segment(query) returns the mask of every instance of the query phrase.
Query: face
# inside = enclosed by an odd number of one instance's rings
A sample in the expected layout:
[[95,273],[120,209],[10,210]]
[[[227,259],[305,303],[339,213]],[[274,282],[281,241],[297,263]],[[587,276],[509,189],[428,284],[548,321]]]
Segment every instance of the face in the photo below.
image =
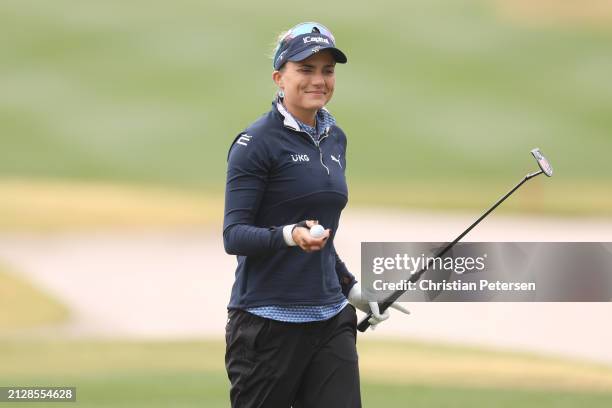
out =
[[330,51],[323,50],[302,61],[296,62],[288,61],[281,70],[273,72],[273,79],[279,88],[283,90],[284,94],[284,104],[289,108],[302,111],[315,111],[326,105],[331,99],[334,91],[335,83],[335,60]]

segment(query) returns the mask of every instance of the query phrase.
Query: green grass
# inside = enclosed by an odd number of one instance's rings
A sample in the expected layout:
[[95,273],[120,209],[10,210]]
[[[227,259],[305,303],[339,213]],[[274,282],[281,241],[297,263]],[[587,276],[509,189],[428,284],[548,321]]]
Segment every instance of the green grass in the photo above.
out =
[[608,407],[612,402],[612,395],[564,392],[521,391],[506,389],[491,389],[415,386],[409,386],[387,385],[379,383],[365,383],[362,389],[364,406],[373,407],[390,407],[395,406],[456,408],[485,407],[548,407],[563,408],[588,406],[589,407]]
[[[47,385],[66,386],[76,384],[77,390],[78,407],[106,408],[141,407],[201,407],[214,408],[229,407],[229,390],[227,377],[222,372],[212,373],[174,373],[168,374],[143,372],[108,377],[98,376],[75,379],[67,378],[44,382]],[[404,406],[430,408],[435,407],[445,408],[450,407],[462,408],[481,407],[551,407],[560,408],[581,407],[608,408],[612,402],[612,394],[565,392],[553,392],[494,389],[418,386],[412,385],[394,385],[365,381],[362,384],[362,402],[365,407],[387,407]],[[37,407],[41,404],[31,403],[7,404],[6,407]],[[53,403],[54,407],[73,407],[71,403]],[[42,380],[19,382],[21,386],[28,383],[40,385]]]
[[[359,341],[362,383],[362,395],[365,406],[462,407],[516,406],[537,407],[604,407],[612,404],[612,367],[569,361],[517,353],[509,353],[413,342]],[[118,342],[14,340],[0,339],[0,385],[77,386],[78,406],[89,407],[228,407],[228,382],[223,366],[224,345],[219,341],[167,342]],[[513,382],[512,368],[517,364],[530,364],[527,369],[543,372],[550,369],[561,375],[553,382],[545,376],[523,372],[532,381],[519,385]],[[488,379],[482,366],[495,365],[498,379],[506,379],[506,383]],[[478,383],[470,383],[464,380],[471,375],[478,379]],[[461,358],[470,360],[469,368],[460,363]],[[400,368],[389,372],[389,364]],[[435,370],[435,375],[426,374],[431,369]],[[22,407],[38,405],[18,404]],[[384,366],[375,366],[382,361]],[[57,404],[67,407],[71,404]]]
[[[537,145],[550,157],[557,174],[540,198],[541,208],[519,210],[587,214],[611,214],[612,200],[604,187],[612,181],[608,154],[612,149],[612,118],[608,108],[612,103],[612,55],[609,51],[612,30],[585,24],[523,25],[502,17],[492,1],[388,1],[378,4],[338,1],[314,12],[308,3],[285,8],[272,1],[229,3],[186,0],[152,5],[144,1],[95,3],[61,0],[48,3],[29,0],[5,0],[0,6],[2,65],[0,69],[0,177],[11,177],[98,180],[199,188],[220,196],[223,190],[226,152],[232,137],[267,109],[274,91],[268,54],[276,33],[302,20],[320,20],[334,29],[340,47],[347,52],[350,64],[337,68],[337,90],[330,107],[349,136],[348,176],[354,203],[446,208],[464,207],[480,209],[491,201],[473,199],[480,189],[500,193],[535,166],[527,151]],[[454,185],[466,186],[455,193],[440,197],[435,193]],[[588,194],[563,200],[575,194],[574,186],[584,186]],[[371,185],[383,187],[371,195]]]

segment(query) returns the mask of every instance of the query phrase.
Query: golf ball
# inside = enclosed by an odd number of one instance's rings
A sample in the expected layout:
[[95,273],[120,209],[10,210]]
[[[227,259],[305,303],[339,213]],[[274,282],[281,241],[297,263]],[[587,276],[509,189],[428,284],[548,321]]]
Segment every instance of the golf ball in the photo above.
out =
[[319,238],[323,236],[325,231],[324,227],[321,225],[317,224],[310,228],[310,235],[315,238]]

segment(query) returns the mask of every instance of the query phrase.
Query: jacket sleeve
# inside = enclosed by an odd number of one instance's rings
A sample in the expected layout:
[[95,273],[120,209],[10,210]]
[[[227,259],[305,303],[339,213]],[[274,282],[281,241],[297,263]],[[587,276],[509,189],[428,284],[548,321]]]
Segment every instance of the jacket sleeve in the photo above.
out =
[[348,295],[351,289],[357,282],[355,276],[349,272],[344,262],[340,258],[337,253],[334,246],[332,244],[332,250],[335,257],[335,269],[342,289],[342,293],[348,298]]
[[229,254],[247,256],[259,256],[288,246],[284,240],[282,226],[276,227],[262,227],[254,225],[255,220],[267,183],[271,162],[265,144],[256,136],[241,134],[236,139],[229,152],[226,184],[223,238],[225,251]]

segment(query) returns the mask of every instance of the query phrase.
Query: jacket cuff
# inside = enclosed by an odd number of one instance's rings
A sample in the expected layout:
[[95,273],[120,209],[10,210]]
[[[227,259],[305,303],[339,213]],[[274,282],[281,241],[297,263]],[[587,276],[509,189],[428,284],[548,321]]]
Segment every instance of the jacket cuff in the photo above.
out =
[[293,239],[292,236],[293,227],[297,224],[291,224],[283,227],[283,237],[285,242],[287,246],[297,246],[297,245]]

